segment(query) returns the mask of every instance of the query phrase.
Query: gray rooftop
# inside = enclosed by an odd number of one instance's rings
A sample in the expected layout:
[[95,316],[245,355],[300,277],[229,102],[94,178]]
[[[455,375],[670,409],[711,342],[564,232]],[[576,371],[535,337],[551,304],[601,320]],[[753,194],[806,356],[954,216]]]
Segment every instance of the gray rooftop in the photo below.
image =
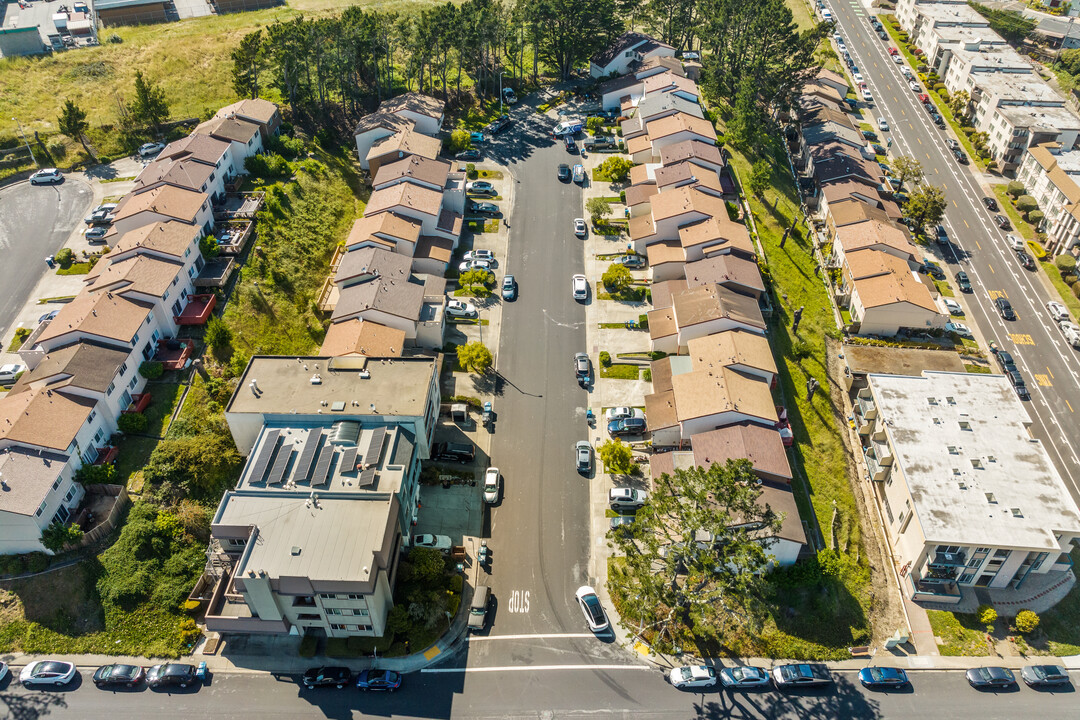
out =
[[1044,447],[1029,434],[1030,418],[1005,376],[956,372],[924,372],[922,376],[868,375],[869,384],[879,415],[879,425],[887,434],[895,455],[894,476],[907,482],[914,506],[913,510],[929,543],[1008,547],[1056,551],[1061,547],[1054,533],[1080,534],[1080,514]]
[[3,485],[0,489],[0,511],[19,515],[32,516],[49,493],[53,484],[59,477],[68,459],[67,455],[56,453],[32,451],[16,447],[0,452],[0,477],[3,481]]
[[60,348],[45,354],[33,371],[24,373],[12,388],[9,394],[14,395],[27,389],[36,383],[51,379],[48,385],[51,389],[70,386],[104,393],[115,378],[118,369],[128,358],[129,352],[86,342],[82,342]]
[[[376,417],[383,416],[422,417],[426,410],[429,391],[442,359],[424,357],[372,360],[362,357],[297,357],[257,356],[252,358],[227,408],[226,413],[293,414],[351,417]],[[345,403],[339,411],[337,403]],[[250,385],[255,381],[257,392]]]
[[1014,106],[1002,105],[996,109],[1002,115],[1015,127],[1024,127],[1046,131],[1080,130],[1080,118],[1066,107],[1038,106]]
[[672,93],[654,93],[644,98],[639,102],[635,114],[635,118],[648,118],[657,114],[673,110],[691,115],[698,118],[703,118],[703,113],[701,107],[698,103],[688,100]]

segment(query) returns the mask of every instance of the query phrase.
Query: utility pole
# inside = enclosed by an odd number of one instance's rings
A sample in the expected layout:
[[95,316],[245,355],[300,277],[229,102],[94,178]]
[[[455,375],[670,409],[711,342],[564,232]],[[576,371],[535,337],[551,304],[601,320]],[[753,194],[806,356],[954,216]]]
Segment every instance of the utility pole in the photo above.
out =
[[502,82],[505,71],[501,71],[499,74],[499,89],[500,111],[500,117],[503,113],[503,86]]
[[20,122],[16,117],[11,117],[17,124],[19,133],[23,140],[24,144],[36,166],[40,168],[40,163],[37,161],[29,144]]

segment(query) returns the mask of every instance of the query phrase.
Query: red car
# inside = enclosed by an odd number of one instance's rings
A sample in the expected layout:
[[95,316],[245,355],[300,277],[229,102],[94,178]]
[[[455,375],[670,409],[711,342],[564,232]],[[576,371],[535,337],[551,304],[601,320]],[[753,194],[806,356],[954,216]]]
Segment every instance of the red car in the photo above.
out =
[[891,55],[897,55],[898,53],[898,49],[894,47],[889,47],[887,52]]

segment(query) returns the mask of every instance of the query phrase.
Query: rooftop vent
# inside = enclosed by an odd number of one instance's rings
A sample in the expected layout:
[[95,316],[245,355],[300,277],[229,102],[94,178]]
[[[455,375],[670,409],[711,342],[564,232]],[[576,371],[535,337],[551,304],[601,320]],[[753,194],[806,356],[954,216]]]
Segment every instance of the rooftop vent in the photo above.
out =
[[978,458],[972,458],[971,461],[972,467],[976,469],[981,469],[983,466],[981,460]]
[[1020,508],[1014,508],[1016,507],[1010,509],[1013,516],[1014,517],[1019,518],[1023,518],[1023,514]]
[[954,455],[958,455],[959,453],[957,446],[952,445],[948,445],[948,450],[949,454]]
[[988,455],[987,458],[988,462],[996,462],[996,456],[992,455]]
[[967,486],[965,482],[962,480],[957,482],[957,486],[958,484],[958,489],[962,490],[966,490]]
[[934,397],[928,397],[927,400],[928,404],[932,406],[936,406],[938,403],[937,404],[937,399]]
[[946,402],[950,405],[956,405],[956,402],[954,397],[950,396],[946,396]]
[[988,503],[992,504],[996,504],[997,502],[995,495],[990,492],[984,493]]
[[302,551],[301,547],[297,546],[292,546],[291,551],[291,555],[294,556],[298,556],[300,555]]

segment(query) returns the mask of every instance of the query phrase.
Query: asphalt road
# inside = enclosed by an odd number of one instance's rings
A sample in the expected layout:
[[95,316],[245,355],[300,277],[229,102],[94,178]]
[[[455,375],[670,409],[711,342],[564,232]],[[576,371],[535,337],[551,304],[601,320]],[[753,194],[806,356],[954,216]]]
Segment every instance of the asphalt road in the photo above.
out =
[[61,185],[33,186],[26,181],[0,190],[0,333],[5,333],[14,321],[45,269],[44,258],[55,253],[64,246],[71,233],[83,219],[92,207],[92,189],[83,181],[68,178]]
[[[1065,342],[1059,328],[1046,316],[1045,303],[1058,297],[1047,292],[1036,272],[1024,270],[1003,240],[1006,232],[998,229],[980,199],[988,194],[968,166],[958,165],[945,144],[949,132],[936,128],[886,50],[894,43],[881,40],[868,24],[868,11],[856,0],[833,0],[830,4],[842,35],[875,100],[870,110],[874,116],[886,118],[891,132],[878,134],[892,138],[892,155],[910,155],[921,162],[929,183],[945,187],[948,208],[944,222],[956,251],[950,254],[947,272],[950,279],[961,268],[969,275],[974,292],[964,297],[969,314],[961,322],[977,324],[987,342],[992,341],[1015,357],[1031,394],[1031,401],[1025,403],[1034,421],[1033,432],[1044,443],[1074,498],[1080,503],[1080,458],[1069,440],[1080,432],[1080,379],[1077,352]],[[992,303],[999,295],[1008,298],[1018,318],[1012,322],[1002,319]],[[995,177],[994,184],[1006,181]]]
[[675,690],[667,684],[658,670],[612,669],[603,672],[601,682],[576,670],[529,670],[521,672],[428,672],[406,676],[402,688],[394,694],[362,693],[353,689],[301,690],[297,678],[242,674],[214,676],[208,686],[169,693],[142,689],[114,692],[97,690],[89,680],[91,671],[83,671],[84,680],[68,690],[28,691],[16,685],[0,692],[0,718],[16,720],[106,719],[111,720],[192,720],[196,718],[268,720],[304,718],[576,718],[591,716],[673,719],[689,718],[848,719],[977,718],[981,720],[1013,720],[1038,716],[1042,720],[1075,719],[1077,698],[1071,687],[1065,692],[1039,692],[1023,687],[1011,692],[983,693],[969,688],[960,672],[919,671],[911,676],[915,691],[885,693],[861,688],[853,673],[836,673],[834,689],[783,694],[772,691],[738,693],[709,689],[703,692]]

